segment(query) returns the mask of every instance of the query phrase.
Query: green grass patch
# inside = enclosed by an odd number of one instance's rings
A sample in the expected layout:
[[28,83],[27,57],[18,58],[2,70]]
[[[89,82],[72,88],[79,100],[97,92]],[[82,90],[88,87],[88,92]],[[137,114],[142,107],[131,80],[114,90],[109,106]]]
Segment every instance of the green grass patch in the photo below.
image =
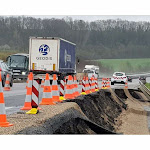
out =
[[18,53],[18,51],[0,51],[0,59],[6,61],[6,59],[9,55]]
[[119,71],[131,73],[150,71],[150,58],[145,58],[147,59],[107,59],[95,60],[98,61],[101,65],[102,67],[107,69],[108,67],[108,70],[111,70],[111,72]]
[[150,88],[150,83],[146,83],[145,85],[149,90]]

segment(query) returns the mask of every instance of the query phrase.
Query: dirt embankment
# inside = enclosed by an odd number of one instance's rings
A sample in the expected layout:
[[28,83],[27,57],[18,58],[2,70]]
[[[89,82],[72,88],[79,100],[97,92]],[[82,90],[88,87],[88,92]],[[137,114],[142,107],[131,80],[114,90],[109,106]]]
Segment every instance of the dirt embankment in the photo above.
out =
[[[88,95],[82,96],[77,97],[76,99],[68,100],[67,100],[57,106],[61,105],[62,110],[64,105],[73,106],[71,107],[67,107],[69,108],[62,111],[62,112],[52,117],[50,117],[37,126],[33,125],[17,132],[14,134],[114,134],[115,132],[115,123],[116,119],[120,114],[125,107],[126,109],[126,105],[121,102],[120,104],[115,100],[112,97],[110,91],[105,90],[101,90],[98,92],[96,92]],[[47,108],[43,111],[45,112],[48,107],[44,107]],[[120,105],[123,104],[124,108]],[[51,110],[47,110],[48,113]],[[51,108],[53,107],[52,105]],[[38,118],[38,113],[37,116]]]
[[121,90],[106,89],[108,90],[101,90],[97,92],[87,95],[78,97],[74,99],[63,101],[63,103],[58,103],[57,105],[45,106],[40,106],[41,108],[40,113],[33,115],[28,115],[24,113],[14,114],[7,116],[7,121],[15,125],[8,128],[0,128],[0,134],[113,134],[117,133],[128,134],[149,134],[147,122],[147,114],[144,109],[144,106],[149,106],[149,103],[147,101],[142,102],[145,98],[140,91],[125,90],[119,89]]

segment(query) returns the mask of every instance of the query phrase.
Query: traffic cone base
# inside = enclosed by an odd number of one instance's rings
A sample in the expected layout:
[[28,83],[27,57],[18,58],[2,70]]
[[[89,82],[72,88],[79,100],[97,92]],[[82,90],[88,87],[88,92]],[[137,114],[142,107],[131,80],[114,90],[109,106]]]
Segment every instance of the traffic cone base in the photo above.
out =
[[60,95],[59,100],[64,101],[62,100],[67,100],[62,96],[61,97]]
[[87,93],[86,92],[82,92],[81,95],[87,95]]
[[4,87],[4,91],[10,91],[10,87]]
[[42,103],[41,101],[40,105],[55,105],[57,104],[53,102],[52,98],[42,98]]
[[21,110],[28,110],[32,109],[31,104],[31,102],[25,102],[24,107],[21,108]]
[[6,115],[5,114],[1,114],[0,117],[0,127],[6,127],[13,126],[13,124],[9,124],[11,123],[7,122]]
[[40,111],[36,108],[32,108],[32,109],[25,113],[28,114],[36,114]]

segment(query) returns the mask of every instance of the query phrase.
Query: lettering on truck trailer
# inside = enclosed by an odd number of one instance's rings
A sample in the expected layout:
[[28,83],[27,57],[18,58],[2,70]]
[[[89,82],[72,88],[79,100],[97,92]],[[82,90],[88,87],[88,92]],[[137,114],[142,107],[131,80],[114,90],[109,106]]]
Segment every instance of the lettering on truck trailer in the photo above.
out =
[[[39,53],[43,55],[47,55],[50,51],[50,47],[48,45],[44,44],[42,44],[39,48]],[[52,60],[52,57],[36,57],[36,60]]]
[[67,54],[66,48],[65,51],[65,56],[64,54],[65,65],[66,67],[67,61],[70,62],[71,62],[71,55]]

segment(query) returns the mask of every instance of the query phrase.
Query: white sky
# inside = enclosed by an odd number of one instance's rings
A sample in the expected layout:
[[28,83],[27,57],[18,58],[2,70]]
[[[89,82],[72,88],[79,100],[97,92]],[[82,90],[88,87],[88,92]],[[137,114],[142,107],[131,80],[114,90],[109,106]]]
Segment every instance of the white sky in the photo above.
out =
[[32,15],[30,16],[36,15],[36,17],[47,18],[55,17],[56,18],[62,18],[66,16],[70,16],[74,19],[80,19],[90,21],[105,19],[115,19],[119,18],[123,20],[136,21],[150,21],[150,0],[72,0],[74,1],[68,0],[44,0],[40,1],[36,0],[4,0],[6,1],[1,1],[0,14],[1,15],[8,15],[6,16],[15,15],[22,15],[27,16]]
[[68,17],[72,17],[74,21],[75,19],[80,20],[91,21],[100,20],[115,19],[119,19],[133,21],[149,21],[150,23],[150,15],[50,15],[52,16],[48,15],[33,15],[33,17],[40,18],[57,18],[59,19],[64,18],[68,16]]

